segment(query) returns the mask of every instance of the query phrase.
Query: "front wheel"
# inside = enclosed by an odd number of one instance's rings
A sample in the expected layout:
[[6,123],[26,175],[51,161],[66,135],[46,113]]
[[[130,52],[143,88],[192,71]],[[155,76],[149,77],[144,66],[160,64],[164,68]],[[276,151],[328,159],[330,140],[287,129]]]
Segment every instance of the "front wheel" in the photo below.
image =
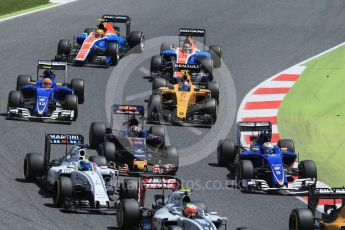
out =
[[80,79],[72,79],[71,84],[71,88],[72,88],[75,95],[77,95],[78,99],[78,103],[83,105],[85,96],[84,85],[84,80]]
[[121,199],[118,204],[117,210],[117,219],[118,227],[121,229],[129,230],[133,229],[137,229],[140,221],[140,209],[138,201],[134,199]]
[[311,210],[307,209],[295,209],[291,212],[289,220],[289,230],[313,230],[314,228],[314,216]]
[[61,207],[61,206],[64,202],[66,198],[72,197],[73,189],[71,178],[63,176],[59,177],[54,184],[53,202],[56,207]]
[[112,42],[108,44],[106,52],[107,52],[107,55],[111,57],[111,65],[114,66],[118,64],[120,57],[119,51],[118,44],[114,42]]
[[64,109],[69,110],[70,110],[74,111],[74,115],[73,119],[74,121],[77,120],[78,116],[78,99],[77,95],[72,94],[66,95],[65,99],[64,108]]
[[217,111],[218,113],[217,103],[216,99],[212,98],[208,98],[206,99],[205,108],[205,113],[211,116],[212,122],[211,120],[211,124],[215,124],[215,123],[217,119]]

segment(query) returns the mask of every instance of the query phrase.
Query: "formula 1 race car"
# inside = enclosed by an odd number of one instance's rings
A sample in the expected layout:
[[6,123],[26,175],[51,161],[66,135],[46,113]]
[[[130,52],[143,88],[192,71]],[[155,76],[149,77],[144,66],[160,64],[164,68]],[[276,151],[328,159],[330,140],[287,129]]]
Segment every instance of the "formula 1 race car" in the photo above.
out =
[[[83,34],[76,35],[73,43],[69,40],[65,39],[61,39],[58,44],[57,53],[54,60],[64,61],[78,65],[90,64],[103,65],[116,65],[121,57],[131,50],[138,53],[142,52],[144,48],[144,40],[145,40],[143,32],[137,31],[131,31],[130,27],[131,25],[131,20],[129,16],[119,15],[104,15],[99,19],[100,23],[97,29],[93,28],[86,28]],[[124,30],[120,32],[120,27]]]
[[[293,140],[287,139],[283,139],[278,141],[277,145],[273,145],[270,141],[272,136],[272,126],[270,122],[237,122],[238,138],[238,146],[234,141],[230,139],[221,140],[217,150],[217,156],[218,164],[224,166],[229,166],[231,171],[235,171],[235,177],[239,186],[248,191],[277,191],[286,190],[292,193],[304,193],[308,191],[308,187],[316,183],[317,177],[317,169],[315,163],[310,160],[306,160],[299,162],[298,168],[294,168],[293,166],[298,157],[295,151]],[[241,137],[243,133],[250,136],[252,143],[249,147],[241,144]]]
[[[208,213],[204,202],[196,201],[192,201],[189,195],[190,191],[188,190],[180,190],[181,182],[177,178],[162,176],[149,176],[151,177],[141,176],[139,182],[139,194],[138,199],[132,199],[120,197],[118,204],[117,222],[120,229],[136,229],[143,230],[154,229],[159,230],[168,229],[172,230],[183,229],[214,230],[219,229],[226,229],[227,225],[227,218],[218,216],[216,212],[212,212]],[[149,208],[145,206],[145,196],[147,191],[152,189],[160,189],[163,194],[156,194],[154,197],[155,203]],[[165,190],[174,190],[167,198],[165,195]]]
[[[53,201],[56,206],[66,209],[81,210],[107,210],[114,207],[115,196],[117,193],[118,171],[107,167],[107,163],[105,158],[101,156],[91,156],[88,161],[86,158],[86,145],[84,145],[84,137],[76,134],[47,134],[45,137],[45,149],[44,154],[38,153],[28,153],[25,158],[24,163],[24,175],[26,180],[39,182],[46,190],[53,193]],[[54,145],[66,145],[65,155],[58,159],[50,160],[51,154],[51,147]],[[67,145],[72,145],[71,149],[67,152]]]
[[[289,220],[289,230],[338,230],[345,229],[345,188],[317,188],[314,186],[312,186],[309,191],[308,200],[308,208],[301,208],[295,209],[291,212]],[[319,203],[320,199],[331,201],[333,201],[333,204],[324,205],[324,211],[321,218],[316,217],[316,210]],[[340,206],[335,203],[340,200],[341,202]]]
[[153,82],[153,91],[157,95],[151,95],[148,104],[148,122],[159,122],[162,120],[168,121],[174,123],[178,123],[182,122],[207,125],[212,125],[216,123],[219,99],[219,85],[215,82],[208,82],[206,88],[202,88],[192,82],[189,70],[185,70],[184,73],[183,81],[177,84],[172,85],[162,78],[156,78]]
[[[222,53],[221,46],[217,45],[211,45],[207,51],[206,48],[206,31],[203,29],[197,29],[179,28],[179,44],[178,48],[174,48],[174,44],[167,43],[165,42],[161,44],[160,55],[153,56],[151,60],[150,71],[151,77],[162,76],[166,75],[171,76],[174,74],[174,78],[178,78],[182,77],[182,73],[177,72],[173,72],[173,68],[174,64],[197,64],[202,66],[201,72],[200,79],[206,82],[212,81],[213,77],[213,67],[217,68],[221,66],[222,60]],[[197,44],[194,38],[197,37],[203,37],[203,49],[201,50],[197,48]]]
[[90,127],[89,139],[91,147],[98,150],[99,154],[105,157],[109,162],[114,162],[121,173],[138,172],[151,172],[157,174],[174,174],[178,171],[179,161],[178,152],[176,148],[171,146],[165,146],[165,131],[164,127],[152,126],[147,131],[139,121],[144,115],[144,107],[137,105],[113,105],[111,111],[111,125],[108,129],[105,123],[97,122],[93,122]]
[[[64,62],[38,61],[37,72],[37,79],[33,81],[31,75],[19,75],[17,79],[17,90],[9,92],[8,103],[8,119],[26,119],[30,120],[35,119],[44,120],[69,121],[67,122],[75,121],[78,116],[78,104],[82,104],[84,101],[84,80],[80,79],[72,79],[70,83],[67,83],[67,64]],[[62,83],[57,82],[57,74],[59,73],[63,72],[64,79]]]

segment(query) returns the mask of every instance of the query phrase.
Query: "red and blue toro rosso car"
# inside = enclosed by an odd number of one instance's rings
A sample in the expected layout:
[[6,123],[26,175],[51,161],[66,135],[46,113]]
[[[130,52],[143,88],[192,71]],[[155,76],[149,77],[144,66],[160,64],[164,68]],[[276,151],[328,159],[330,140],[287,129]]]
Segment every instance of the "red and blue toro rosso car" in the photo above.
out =
[[99,19],[100,23],[97,28],[86,28],[83,34],[76,35],[73,42],[66,39],[61,39],[59,42],[55,59],[59,61],[66,61],[73,64],[80,65],[88,64],[105,65],[116,65],[121,57],[131,50],[138,53],[142,52],[144,48],[144,36],[143,32],[137,31],[131,31],[130,27],[131,23],[131,20],[129,16],[117,15],[104,15]]
[[[299,162],[298,168],[294,168],[294,164],[298,157],[295,151],[293,140],[287,139],[282,139],[278,141],[277,145],[271,144],[272,130],[272,126],[270,122],[238,122],[237,126],[238,132],[238,144],[236,145],[234,141],[230,139],[221,140],[217,150],[217,156],[218,164],[224,166],[228,166],[233,173],[234,171],[237,185],[247,191],[273,191],[286,190],[292,193],[302,193],[307,192],[309,187],[315,183],[317,178],[317,171],[315,163],[310,160],[306,160]],[[245,135],[250,135],[251,144],[248,146],[241,145],[241,138]]]
[[[33,81],[31,75],[19,75],[17,79],[17,90],[9,92],[8,103],[8,119],[23,119],[30,120],[35,119],[44,120],[69,121],[75,121],[78,116],[78,104],[82,104],[84,101],[84,80],[78,79],[72,79],[71,83],[66,83],[67,79],[67,63],[63,62],[42,61],[38,61],[37,72],[37,79]],[[60,84],[57,80],[57,74],[64,75],[64,82]]]
[[[206,48],[206,31],[203,29],[199,29],[179,28],[179,44],[177,48],[174,47],[174,44],[163,42],[160,49],[160,55],[153,56],[151,60],[150,71],[152,77],[160,76],[173,77],[176,83],[183,77],[183,72],[175,71],[174,64],[188,64],[201,65],[202,71],[198,74],[193,75],[192,77],[196,78],[195,81],[207,82],[213,80],[213,67],[220,68],[222,61],[222,53],[220,45],[211,45],[207,51]],[[203,48],[198,48],[195,38],[199,37],[202,37]]]

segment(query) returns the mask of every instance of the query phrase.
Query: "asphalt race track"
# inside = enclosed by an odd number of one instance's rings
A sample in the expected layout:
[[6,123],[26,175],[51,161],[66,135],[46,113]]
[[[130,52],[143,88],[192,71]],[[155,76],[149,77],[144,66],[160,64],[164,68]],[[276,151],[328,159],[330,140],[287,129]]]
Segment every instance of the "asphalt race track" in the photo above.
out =
[[[216,78],[221,84],[221,100],[219,120],[213,129],[177,127],[167,127],[171,144],[181,148],[182,159],[188,159],[188,151],[208,150],[200,153],[204,159],[194,164],[182,167],[178,174],[190,186],[193,180],[197,185],[194,190],[195,199],[206,201],[209,210],[215,210],[229,218],[230,229],[240,226],[247,226],[257,230],[276,230],[288,228],[288,219],[291,209],[304,206],[297,198],[277,195],[244,194],[239,191],[227,188],[226,183],[231,177],[227,169],[216,167],[216,153],[208,154],[209,149],[215,150],[219,134],[234,137],[234,129],[230,129],[234,121],[237,107],[247,92],[256,85],[270,76],[300,61],[343,42],[345,27],[343,23],[345,4],[342,0],[335,1],[287,0],[283,1],[265,0],[259,1],[255,0],[179,1],[174,0],[166,1],[148,0],[144,1],[126,0],[80,0],[73,3],[0,23],[0,52],[1,56],[0,113],[6,113],[8,92],[15,88],[16,76],[22,73],[30,73],[34,76],[37,59],[53,58],[59,38],[70,38],[87,27],[96,25],[97,17],[105,13],[126,14],[132,16],[132,29],[144,31],[149,44],[153,44],[151,38],[176,35],[179,27],[203,27],[207,29],[207,44],[221,44],[223,48],[223,60],[225,65],[216,72],[221,77]],[[79,132],[87,137],[90,121],[105,121],[107,117],[105,107],[112,102],[145,103],[151,86],[146,77],[150,59],[144,58],[145,54],[125,58],[114,68],[69,67],[69,78],[85,78],[87,90],[85,103],[80,108],[78,121],[70,125],[46,124],[15,121],[7,121],[4,116],[0,117],[0,229],[116,229],[115,215],[66,214],[52,207],[52,199],[35,185],[24,182],[22,169],[24,156],[28,152],[43,152],[44,132],[70,133]],[[136,61],[128,70],[129,78],[124,78],[118,71],[130,65],[131,61]],[[106,85],[110,78],[109,85],[123,85],[122,93]],[[225,64],[231,72],[226,79]],[[105,100],[105,94],[116,96]],[[159,43],[156,49],[157,54],[159,49]],[[210,189],[199,189],[199,185],[204,188]]]

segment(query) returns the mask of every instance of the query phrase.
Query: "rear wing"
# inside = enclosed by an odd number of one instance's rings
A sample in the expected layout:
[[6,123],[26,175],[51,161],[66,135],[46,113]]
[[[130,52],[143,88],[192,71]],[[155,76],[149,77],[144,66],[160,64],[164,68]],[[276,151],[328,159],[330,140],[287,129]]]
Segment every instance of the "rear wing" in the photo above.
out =
[[320,199],[330,199],[334,200],[334,205],[336,202],[336,200],[342,200],[342,205],[345,205],[345,187],[341,188],[316,188],[315,186],[311,186],[309,190],[308,197],[308,208],[309,208],[314,212],[316,209],[318,205]]
[[134,105],[122,105],[114,104],[112,107],[112,114],[121,114],[136,115],[140,115],[144,116],[144,106]]
[[103,15],[101,19],[103,21],[101,22],[105,22],[122,23],[129,23],[130,21],[130,17],[125,15],[110,15],[107,14]]
[[37,70],[37,80],[39,77],[39,70],[63,70],[65,71],[64,82],[68,81],[67,80],[67,62],[50,61],[48,60],[40,60],[38,61]]
[[141,179],[141,186],[144,190],[161,189],[170,189],[174,190],[182,188],[181,187],[181,181],[178,179],[174,177],[168,176],[142,176]]
[[205,37],[206,33],[206,30],[204,29],[198,29],[184,28],[180,28],[179,31],[179,36],[190,36],[201,37]]
[[272,125],[270,122],[266,122],[264,121],[262,122],[238,122],[237,124],[239,131],[247,132],[264,131],[268,132],[272,132]]
[[199,73],[201,69],[201,65],[195,64],[180,64],[176,63],[175,65],[174,63],[174,71],[181,72],[182,72]]
[[51,144],[56,144],[73,145],[77,145],[84,144],[84,138],[82,135],[76,134],[47,134],[46,136],[46,140]]

